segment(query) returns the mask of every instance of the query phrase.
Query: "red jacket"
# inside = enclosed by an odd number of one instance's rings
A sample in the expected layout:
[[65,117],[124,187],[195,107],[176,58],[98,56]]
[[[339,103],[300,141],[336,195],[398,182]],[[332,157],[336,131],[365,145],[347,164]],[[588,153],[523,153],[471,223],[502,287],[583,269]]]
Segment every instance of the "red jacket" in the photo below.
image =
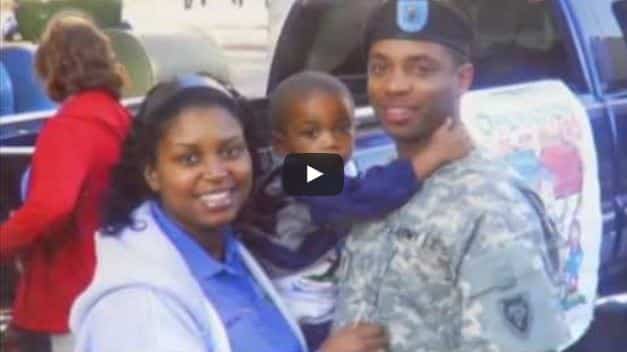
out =
[[30,330],[51,333],[64,333],[69,331],[68,324],[69,312],[74,299],[88,284],[93,274],[95,264],[94,233],[99,226],[104,192],[108,186],[111,168],[119,160],[122,143],[130,126],[130,113],[111,95],[101,90],[90,90],[71,97],[62,105],[56,115],[48,121],[40,133],[33,158],[28,195],[24,205],[0,227],[0,257],[3,261],[20,257],[24,270],[19,282],[13,310],[13,322],[16,326]]

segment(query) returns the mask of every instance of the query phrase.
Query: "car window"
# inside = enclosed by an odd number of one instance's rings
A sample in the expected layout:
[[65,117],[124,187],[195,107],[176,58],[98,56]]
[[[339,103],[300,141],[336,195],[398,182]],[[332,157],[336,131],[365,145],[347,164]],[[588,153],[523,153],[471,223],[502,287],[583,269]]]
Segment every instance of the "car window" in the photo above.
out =
[[582,85],[578,78],[572,56],[568,55],[564,36],[558,27],[551,1],[547,0],[449,0],[466,14],[472,24],[475,34],[474,60],[477,72],[475,87],[488,87],[551,78],[559,79],[578,91]]
[[620,91],[627,89],[627,46],[618,22],[612,10],[612,5],[616,0],[597,0],[593,1],[571,1],[572,6],[584,32],[587,40],[587,44],[593,57],[595,63],[598,68],[604,91],[608,93]]

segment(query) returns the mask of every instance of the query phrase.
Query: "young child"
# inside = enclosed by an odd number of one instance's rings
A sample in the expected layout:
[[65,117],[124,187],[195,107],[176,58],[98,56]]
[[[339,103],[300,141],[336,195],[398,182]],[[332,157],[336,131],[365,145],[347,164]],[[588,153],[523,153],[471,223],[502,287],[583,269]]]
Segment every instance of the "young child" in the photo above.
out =
[[[240,224],[245,230],[247,244],[273,279],[280,293],[301,324],[311,350],[315,350],[328,333],[334,309],[337,291],[332,275],[337,265],[339,250],[352,222],[381,216],[403,205],[420,187],[420,181],[449,160],[457,158],[462,151],[449,148],[453,139],[463,137],[448,122],[440,128],[431,142],[443,146],[421,160],[396,160],[383,167],[374,167],[359,177],[346,177],[342,194],[329,197],[291,197],[286,195],[281,187],[280,166],[258,181],[251,205],[242,218]],[[351,158],[354,142],[354,106],[350,92],[341,81],[325,73],[313,72],[302,72],[287,79],[279,85],[270,98],[270,115],[273,132],[273,150],[279,158],[291,153],[338,153],[346,163]]]

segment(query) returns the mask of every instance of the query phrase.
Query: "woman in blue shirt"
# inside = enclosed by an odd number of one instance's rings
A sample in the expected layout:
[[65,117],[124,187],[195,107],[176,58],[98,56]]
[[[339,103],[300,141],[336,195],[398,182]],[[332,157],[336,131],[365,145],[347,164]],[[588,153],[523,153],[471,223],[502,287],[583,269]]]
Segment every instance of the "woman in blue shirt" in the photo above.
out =
[[[300,331],[264,273],[240,242],[230,226],[248,198],[252,184],[254,163],[251,157],[242,107],[236,95],[213,80],[198,76],[187,76],[157,85],[146,97],[134,122],[132,131],[125,143],[122,159],[114,174],[111,195],[105,219],[106,226],[96,237],[97,268],[92,282],[72,308],[70,323],[77,340],[77,352],[99,351],[161,351],[306,352],[307,348]],[[359,324],[341,331],[327,340],[320,349],[325,352],[377,351],[386,346],[387,339],[382,328],[368,324]]]

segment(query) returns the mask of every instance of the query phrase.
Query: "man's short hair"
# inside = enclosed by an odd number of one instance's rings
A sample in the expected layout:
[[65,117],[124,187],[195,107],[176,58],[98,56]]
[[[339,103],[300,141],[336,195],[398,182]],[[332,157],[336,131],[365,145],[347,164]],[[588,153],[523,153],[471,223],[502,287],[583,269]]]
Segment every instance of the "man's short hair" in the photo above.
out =
[[[451,55],[454,65],[459,66],[469,63],[471,63],[471,57],[460,52],[456,50],[454,50],[448,47],[445,47],[446,51]],[[468,51],[470,52],[471,49],[469,47]]]

